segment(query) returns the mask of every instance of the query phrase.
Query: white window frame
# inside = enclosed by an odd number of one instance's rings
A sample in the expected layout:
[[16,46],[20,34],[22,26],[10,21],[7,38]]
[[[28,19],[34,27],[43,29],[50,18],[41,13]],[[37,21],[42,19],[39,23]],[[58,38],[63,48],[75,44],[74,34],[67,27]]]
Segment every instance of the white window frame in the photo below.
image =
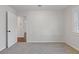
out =
[[79,33],[79,11],[75,11],[77,12],[74,12],[74,16],[73,20],[74,18],[74,24],[73,22],[74,26],[74,31],[75,33]]

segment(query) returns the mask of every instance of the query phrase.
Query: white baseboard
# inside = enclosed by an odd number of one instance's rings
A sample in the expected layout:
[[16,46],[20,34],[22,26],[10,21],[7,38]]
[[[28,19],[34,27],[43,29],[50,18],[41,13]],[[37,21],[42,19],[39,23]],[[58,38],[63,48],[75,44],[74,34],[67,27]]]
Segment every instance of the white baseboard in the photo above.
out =
[[26,42],[29,43],[64,43],[64,41],[28,41],[30,42]]
[[4,47],[0,49],[0,51],[4,50],[6,47]]
[[15,43],[16,45],[16,42],[13,42],[8,48],[12,47]]
[[65,42],[66,44],[78,51],[79,51],[79,48],[69,43]]

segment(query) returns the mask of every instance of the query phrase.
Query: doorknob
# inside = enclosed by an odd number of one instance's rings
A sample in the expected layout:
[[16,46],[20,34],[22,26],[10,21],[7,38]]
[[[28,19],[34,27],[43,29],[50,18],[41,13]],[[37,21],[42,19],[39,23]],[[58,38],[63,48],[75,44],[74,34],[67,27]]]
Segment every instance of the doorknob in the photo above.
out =
[[8,32],[11,32],[9,29]]

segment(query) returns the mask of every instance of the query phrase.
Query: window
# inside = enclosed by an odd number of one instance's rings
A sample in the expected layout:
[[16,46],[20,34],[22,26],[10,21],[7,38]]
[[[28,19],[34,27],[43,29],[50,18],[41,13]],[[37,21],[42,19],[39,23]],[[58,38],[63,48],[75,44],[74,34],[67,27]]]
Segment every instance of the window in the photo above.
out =
[[79,12],[76,11],[74,14],[74,31],[77,33],[79,33]]

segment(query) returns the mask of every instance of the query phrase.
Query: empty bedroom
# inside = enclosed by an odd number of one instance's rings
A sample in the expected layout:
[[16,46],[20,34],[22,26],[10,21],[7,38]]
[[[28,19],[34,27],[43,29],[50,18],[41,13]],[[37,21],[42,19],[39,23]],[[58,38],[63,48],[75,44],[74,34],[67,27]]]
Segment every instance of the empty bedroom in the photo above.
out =
[[0,54],[78,54],[79,52],[79,5],[0,5]]

